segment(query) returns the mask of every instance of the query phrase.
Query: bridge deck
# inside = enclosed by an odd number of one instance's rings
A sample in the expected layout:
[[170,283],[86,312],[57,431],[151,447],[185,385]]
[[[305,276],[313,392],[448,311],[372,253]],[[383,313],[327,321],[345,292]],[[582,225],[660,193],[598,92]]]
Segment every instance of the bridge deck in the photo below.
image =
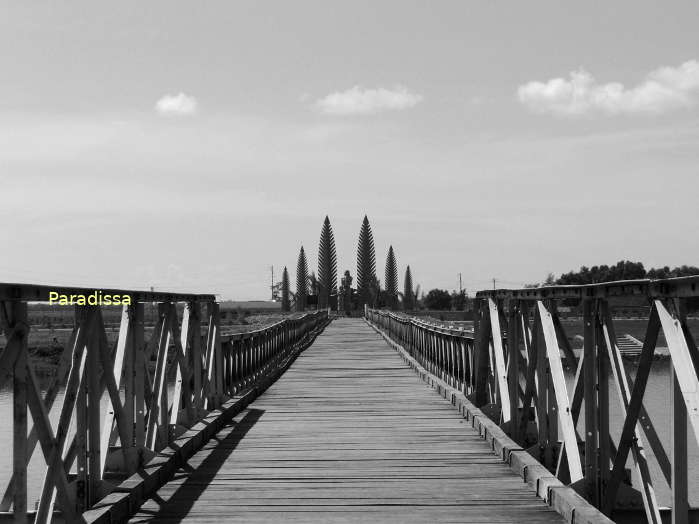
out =
[[369,326],[359,319],[337,319],[273,386],[191,459],[186,467],[133,517],[132,522],[365,522],[560,522],[564,521],[532,493],[531,489],[491,452],[489,447],[446,401],[426,387],[397,355]]

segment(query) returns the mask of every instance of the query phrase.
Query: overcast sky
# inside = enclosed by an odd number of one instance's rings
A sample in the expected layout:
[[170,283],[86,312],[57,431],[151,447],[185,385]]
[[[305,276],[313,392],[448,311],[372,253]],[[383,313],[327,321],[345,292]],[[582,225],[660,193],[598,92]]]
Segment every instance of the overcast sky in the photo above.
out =
[[389,244],[393,245],[401,270],[410,263],[415,282],[424,288],[457,288],[459,271],[469,292],[492,286],[515,287],[578,267],[630,259],[649,266],[699,264],[699,61],[699,2],[616,1],[612,2],[328,2],[3,2],[0,6],[0,280],[220,293],[223,298],[249,299],[269,296],[269,267],[288,265],[293,279],[299,245],[304,245],[314,268],[322,221],[328,213],[335,233],[339,271],[356,271],[356,240],[365,212],[374,232],[380,280]]

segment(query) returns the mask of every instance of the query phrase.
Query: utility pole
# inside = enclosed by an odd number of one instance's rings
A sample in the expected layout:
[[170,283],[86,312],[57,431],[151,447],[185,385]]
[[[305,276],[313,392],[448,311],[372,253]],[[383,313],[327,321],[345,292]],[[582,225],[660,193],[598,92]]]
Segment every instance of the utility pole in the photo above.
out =
[[493,290],[497,289],[496,288],[496,279],[494,278],[492,279],[493,285]]
[[274,287],[274,265],[270,266],[271,272],[271,298],[273,302],[275,298]]
[[461,295],[462,291],[462,274],[463,273],[459,272],[459,292]]

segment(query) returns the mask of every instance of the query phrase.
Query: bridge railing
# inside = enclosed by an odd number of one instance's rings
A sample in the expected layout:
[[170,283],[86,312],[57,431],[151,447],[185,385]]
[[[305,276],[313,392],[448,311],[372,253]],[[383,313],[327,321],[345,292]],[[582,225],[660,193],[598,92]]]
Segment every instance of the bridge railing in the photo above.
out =
[[[688,504],[687,438],[699,442],[699,351],[687,323],[687,301],[699,298],[699,276],[672,279],[624,281],[580,286],[555,286],[530,289],[481,291],[477,293],[473,339],[419,325],[414,319],[403,318],[388,312],[368,310],[367,317],[417,357],[430,372],[460,388],[474,404],[500,424],[507,434],[564,482],[571,485],[597,507],[609,514],[616,510],[642,508],[649,522],[661,523],[661,513],[653,483],[666,482],[671,490],[673,522],[688,522],[697,515]],[[668,408],[672,411],[671,454],[661,441],[643,402],[660,332],[666,341],[672,372]],[[644,339],[633,380],[618,348],[610,299],[614,297],[642,297],[649,307]],[[563,303],[582,305],[583,347],[579,354],[574,351],[556,308]],[[610,396],[617,395],[623,420],[620,438],[615,441],[610,433]],[[635,489],[625,484],[627,458],[630,453],[640,484]],[[663,475],[653,479],[646,454],[646,444],[652,449]],[[575,366],[576,373],[570,395],[564,374],[564,364]]]
[[[0,356],[0,389],[11,386],[13,409],[12,473],[0,502],[0,512],[12,512],[17,523],[28,520],[27,470],[39,444],[43,474],[39,498],[34,515],[34,522],[49,522],[58,508],[65,522],[78,522],[80,515],[114,487],[114,482],[131,474],[209,412],[250,385],[271,366],[302,344],[328,317],[325,311],[283,320],[267,328],[246,333],[222,334],[219,306],[213,295],[204,295],[40,286],[21,284],[0,284],[0,323],[7,342]],[[46,386],[40,385],[28,355],[29,320],[27,302],[48,302],[53,294],[88,298],[81,304],[72,306],[74,322],[70,338],[61,355],[55,372]],[[116,344],[109,343],[103,314],[106,306],[99,304],[99,297],[122,297],[120,322]],[[145,327],[145,307],[158,308],[154,327]]]
[[475,381],[473,362],[474,356],[474,339],[472,334],[458,329],[443,328],[415,318],[383,310],[367,309],[366,318],[382,329],[392,339],[402,346],[428,371],[466,394],[471,394]]

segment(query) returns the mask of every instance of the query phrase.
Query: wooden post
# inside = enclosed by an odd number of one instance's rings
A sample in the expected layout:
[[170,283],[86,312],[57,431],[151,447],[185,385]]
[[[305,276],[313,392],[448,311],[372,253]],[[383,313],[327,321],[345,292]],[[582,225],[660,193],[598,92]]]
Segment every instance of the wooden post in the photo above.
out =
[[684,331],[681,321],[670,313],[662,301],[654,300],[671,357],[673,367],[688,413],[688,418],[694,430],[696,440],[699,445],[699,372],[695,366],[694,360],[699,357],[691,355],[696,352],[696,348],[690,349],[690,342]]
[[488,299],[489,316],[492,336],[494,359],[495,364],[494,369],[496,376],[496,382],[501,411],[501,419],[503,424],[509,423],[511,418],[510,409],[510,403],[507,382],[507,375],[505,366],[504,353],[502,341],[502,334],[500,326],[500,309],[492,299]]
[[15,480],[14,487],[13,504],[14,520],[17,524],[27,522],[27,430],[27,352],[28,326],[27,304],[23,302],[10,302],[10,328],[14,329],[18,337],[18,350],[13,373],[13,422],[14,426],[13,445],[13,475]]
[[489,362],[490,358],[489,353],[489,339],[491,330],[489,318],[486,317],[487,313],[485,301],[479,299],[477,332],[475,334],[475,357],[476,367],[475,374],[476,378],[475,389],[475,402],[478,407],[482,406],[488,403],[488,378]]
[[194,395],[193,402],[197,417],[200,416],[204,408],[202,398],[202,348],[201,325],[201,309],[199,301],[190,303],[191,311],[191,323],[190,330],[192,331],[191,340],[192,347],[191,351],[192,359],[192,366]]
[[687,456],[687,413],[684,400],[676,374],[671,366],[672,410],[672,480],[671,484],[672,498],[672,524],[688,524],[689,520],[688,487]]
[[529,307],[527,302],[521,301],[519,305],[519,314],[521,338],[526,356],[526,364],[525,387],[522,405],[521,421],[519,431],[523,438],[526,438],[528,425],[531,417],[532,409],[532,402],[536,386],[536,379],[537,353],[533,345],[533,337],[529,322]]
[[95,309],[88,342],[86,371],[83,380],[86,384],[88,453],[87,461],[88,469],[87,473],[88,487],[87,503],[88,507],[98,500],[100,495],[101,473],[101,447],[100,436],[101,414],[100,406],[102,393],[100,386],[100,376],[102,371],[100,364],[99,315],[99,309],[93,305]]
[[597,507],[600,506],[598,465],[597,424],[597,397],[596,393],[597,383],[597,361],[595,333],[595,320],[593,312],[593,300],[585,297],[583,305],[584,340],[583,359],[583,384],[585,412],[585,466],[584,470],[585,480],[585,490],[591,503]]
[[509,311],[507,333],[507,351],[508,357],[507,370],[509,390],[511,421],[508,428],[510,437],[516,442],[520,441],[519,434],[520,420],[519,401],[520,351],[519,347],[520,335],[520,329],[518,323],[519,306],[515,301],[511,301]]
[[[133,421],[132,416],[133,408],[130,412],[126,409],[129,405],[129,396],[132,392],[132,384],[127,388],[125,379],[124,384],[126,402],[124,408],[114,405],[113,399],[109,404],[108,410],[104,418],[101,436],[101,444],[100,479],[103,475],[111,442],[112,428],[117,410],[121,408],[125,418],[119,426],[120,439],[120,443],[124,458],[124,465],[127,471],[131,472],[135,464],[129,465],[129,449],[132,445],[133,433]],[[117,392],[121,384],[122,372],[126,368],[129,357],[132,353],[129,348],[130,336],[130,329],[129,306],[123,306],[122,315],[116,350],[113,360],[110,355],[104,355],[112,361],[112,373]],[[105,340],[101,341],[106,345],[106,335],[101,321],[99,323],[100,336]],[[107,353],[109,348],[105,347],[100,350]],[[105,377],[103,381],[110,383],[109,377]],[[129,377],[129,373],[125,372],[124,377]],[[102,369],[105,374],[107,369]]]
[[133,373],[134,379],[134,416],[135,420],[134,429],[135,433],[134,438],[136,447],[141,448],[145,447],[146,441],[145,412],[145,390],[146,386],[145,382],[146,360],[145,356],[146,350],[145,346],[144,303],[140,302],[133,305],[133,311],[134,317],[132,341],[132,347],[134,367]]
[[219,303],[214,302],[212,311],[214,326],[214,337],[213,344],[215,367],[215,382],[216,386],[215,391],[217,405],[221,405],[224,401],[223,384],[223,365],[221,345],[220,309]]
[[170,341],[170,310],[167,303],[160,303],[158,307],[159,313],[159,322],[151,337],[157,337],[157,356],[156,367],[153,379],[153,386],[149,409],[146,442],[147,447],[156,452],[162,444],[167,435],[167,401],[166,366],[168,349]]
[[[601,307],[595,316],[598,354],[598,436],[599,454],[598,465],[600,473],[600,508],[604,503],[604,498],[607,492],[606,488],[610,473],[610,456],[609,409],[609,359],[606,352],[601,350],[600,346],[606,342],[602,329],[602,320],[601,315],[608,310],[608,304],[606,300],[600,300]],[[612,322],[611,313],[605,321]],[[610,344],[616,344],[615,338]]]
[[532,329],[531,353],[536,355],[535,360],[536,414],[538,434],[538,443],[540,451],[540,461],[547,467],[551,466],[552,457],[551,448],[549,440],[548,405],[548,392],[549,388],[548,365],[546,353],[546,348],[540,336],[542,320],[539,308],[535,306],[533,315],[534,319]]
[[[78,389],[76,404],[76,428],[75,444],[77,465],[76,478],[76,513],[83,513],[89,506],[88,463],[88,424],[87,381],[85,377],[85,369],[88,369],[87,360],[87,354],[84,359],[85,364],[80,374],[80,383]],[[51,497],[53,500],[53,490]]]
[[[128,442],[122,442],[121,446],[133,449],[135,442],[135,385],[134,381],[135,365],[134,330],[135,316],[135,305],[124,306],[119,335],[121,340],[122,330],[126,329],[126,342],[123,357],[124,412],[127,425],[126,431],[129,437]],[[130,458],[131,462],[127,464],[129,472],[135,471],[138,466],[133,453],[129,450],[127,454]],[[123,325],[125,321],[124,316],[129,327]]]
[[[671,365],[672,411],[672,479],[671,483],[672,499],[672,524],[688,524],[689,520],[688,485],[687,420],[687,409],[677,377],[673,367]],[[679,299],[674,302],[683,331],[686,325],[686,314],[684,302]],[[687,338],[687,331],[684,336]]]

